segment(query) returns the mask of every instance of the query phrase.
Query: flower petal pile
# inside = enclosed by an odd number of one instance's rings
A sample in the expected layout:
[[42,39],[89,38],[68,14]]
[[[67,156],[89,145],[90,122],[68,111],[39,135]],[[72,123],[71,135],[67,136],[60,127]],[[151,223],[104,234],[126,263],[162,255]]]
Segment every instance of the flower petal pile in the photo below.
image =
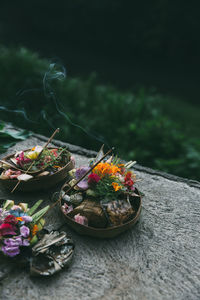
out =
[[44,224],[44,219],[41,218],[47,210],[48,210],[49,206],[47,206],[38,212],[34,213],[40,204],[41,204],[42,200],[38,201],[33,207],[29,209],[27,203],[20,203],[19,205],[15,205],[13,200],[7,200],[3,206],[0,210],[0,252],[7,256],[12,257],[16,256],[16,255],[20,254],[21,247],[25,247],[30,246],[37,242],[37,237],[35,237],[37,231],[41,230]]

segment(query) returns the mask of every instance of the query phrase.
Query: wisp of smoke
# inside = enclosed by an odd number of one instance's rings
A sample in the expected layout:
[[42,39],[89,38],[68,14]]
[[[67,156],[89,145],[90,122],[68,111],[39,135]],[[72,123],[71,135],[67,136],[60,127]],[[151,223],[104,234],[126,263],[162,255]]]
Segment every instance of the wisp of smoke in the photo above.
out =
[[25,110],[23,109],[25,108],[18,109],[14,110],[16,109],[9,109],[4,106],[0,106],[0,110],[3,111],[7,112],[12,113],[18,114],[23,116],[25,120],[28,120],[26,121],[33,123],[37,123],[29,118],[28,117]]
[[46,111],[44,110],[42,110],[40,114],[41,114],[42,118],[46,121],[49,126],[55,130],[56,128],[52,123],[47,116]]
[[[40,117],[48,124],[50,128],[54,129],[57,127],[52,123],[52,119],[45,110],[45,106],[52,105],[56,112],[61,116],[71,125],[78,128],[88,136],[110,147],[104,138],[104,137],[85,128],[73,122],[65,111],[61,104],[56,95],[56,92],[53,87],[53,82],[59,80],[57,81],[61,81],[66,78],[67,74],[66,70],[63,65],[58,62],[54,62],[50,63],[49,67],[43,78],[43,86],[40,88],[23,89],[19,90],[16,94],[16,99],[15,103],[17,104],[16,108],[12,109],[8,106],[0,106],[0,111],[3,111],[19,115],[25,120],[30,123],[39,124]],[[29,101],[34,98],[28,97],[31,93],[36,93],[36,97],[42,94],[46,97],[42,98],[43,104],[37,106],[38,111],[35,115],[31,115],[34,120],[30,118],[27,114],[26,110],[29,106]]]
[[[60,107],[61,106],[58,100],[55,92],[52,87],[51,82],[54,80],[64,80],[66,77],[66,69],[61,65],[55,63],[51,63],[49,67],[49,69],[45,74],[43,79],[43,83],[44,95],[48,98],[52,100],[53,100],[56,109],[59,114],[64,117],[64,119],[68,121],[71,125],[78,128],[86,134],[92,138],[108,146],[109,148],[109,146],[106,140],[102,136],[95,134],[81,126],[73,122],[68,115],[61,110]],[[45,115],[42,117],[45,118],[47,122],[47,116]]]

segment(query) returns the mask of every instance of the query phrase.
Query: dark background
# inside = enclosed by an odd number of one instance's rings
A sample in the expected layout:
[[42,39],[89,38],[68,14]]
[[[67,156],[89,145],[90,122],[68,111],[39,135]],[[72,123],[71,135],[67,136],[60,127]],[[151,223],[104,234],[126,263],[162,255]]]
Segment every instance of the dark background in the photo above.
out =
[[164,93],[175,95],[198,105],[200,93],[199,85],[200,47],[200,18],[199,1],[163,0],[155,0],[151,1],[145,0],[138,1],[116,0],[87,1],[79,0],[69,1],[63,0],[53,1],[49,0],[21,1],[8,1],[0,2],[0,41],[6,45],[22,45],[34,50],[48,58],[59,57],[68,69],[68,74],[72,76],[86,76],[95,70],[98,74],[100,82],[111,83],[120,88],[129,88],[137,85],[154,86]]
[[[199,137],[200,115],[200,91],[199,87],[200,73],[200,8],[199,1],[142,0],[138,1],[114,0],[89,1],[77,0],[70,1],[64,0],[38,0],[20,1],[2,0],[0,6],[0,118],[6,121],[11,121],[18,126],[50,136],[54,127],[62,127],[62,133],[58,138],[88,148],[97,150],[104,141],[117,149],[120,156],[126,159],[135,159],[141,164],[185,177],[196,179],[200,179],[200,141]],[[67,69],[67,80],[54,85],[53,77],[60,73],[48,70],[50,61],[57,61]],[[50,79],[44,87],[44,75],[48,71]],[[98,76],[91,75],[94,71]],[[38,53],[39,57],[33,53]]]

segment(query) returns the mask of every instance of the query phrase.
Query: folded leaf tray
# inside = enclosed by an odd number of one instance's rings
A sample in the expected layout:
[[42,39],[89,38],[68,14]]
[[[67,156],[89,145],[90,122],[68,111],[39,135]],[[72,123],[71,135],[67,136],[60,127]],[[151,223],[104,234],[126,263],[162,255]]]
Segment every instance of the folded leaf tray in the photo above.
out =
[[[45,190],[54,186],[60,182],[67,178],[68,174],[69,171],[74,168],[74,163],[71,159],[71,155],[69,161],[63,167],[57,171],[55,173],[44,176],[38,177],[39,178],[36,177],[27,181],[21,181],[16,190],[17,191],[22,191],[26,192],[31,191]],[[0,183],[4,186],[3,187],[11,191],[16,185],[18,181],[14,179],[0,179]],[[3,158],[4,162],[8,160],[14,156],[14,153]],[[55,147],[48,147],[48,149],[55,149]],[[23,151],[28,151],[32,149],[27,149]]]
[[138,190],[136,188],[134,192],[138,194],[138,196],[136,196],[130,197],[131,203],[135,211],[133,218],[129,221],[121,225],[102,228],[97,228],[80,224],[76,222],[75,221],[74,219],[67,215],[62,211],[62,203],[63,205],[62,199],[59,204],[61,212],[62,213],[66,223],[79,234],[82,235],[90,236],[98,238],[112,238],[126,231],[135,225],[135,224],[138,220],[141,212],[142,203],[141,196]]

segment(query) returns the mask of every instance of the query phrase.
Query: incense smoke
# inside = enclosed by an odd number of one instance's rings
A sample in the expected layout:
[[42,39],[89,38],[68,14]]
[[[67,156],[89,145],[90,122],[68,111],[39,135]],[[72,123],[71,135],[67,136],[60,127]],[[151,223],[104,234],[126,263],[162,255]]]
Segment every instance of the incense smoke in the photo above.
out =
[[37,123],[29,118],[28,117],[26,112],[24,108],[13,110],[15,109],[9,109],[4,106],[0,106],[0,111],[3,111],[16,114],[23,116],[23,118],[27,121],[33,123]]
[[[54,129],[58,127],[57,120],[56,113],[64,119],[68,123],[72,126],[78,128],[88,136],[93,139],[108,146],[108,144],[105,140],[104,137],[82,126],[71,120],[68,114],[63,107],[57,96],[56,89],[56,85],[57,81],[62,81],[66,79],[67,74],[66,70],[63,65],[58,62],[54,62],[49,64],[49,68],[39,82],[39,88],[22,89],[19,90],[16,94],[16,101],[11,101],[12,103],[15,102],[15,107],[9,105],[5,106],[5,104],[0,107],[0,111],[10,113],[16,115],[15,121],[18,126],[27,127],[27,122],[33,124],[31,129],[36,130],[43,120],[48,126],[48,128]],[[10,120],[9,115],[7,117],[8,122]],[[25,120],[26,124],[22,125]]]
[[[54,80],[64,80],[66,77],[66,69],[61,65],[55,63],[51,63],[49,67],[49,69],[45,74],[43,80],[43,84],[44,94],[45,96],[53,101],[55,105],[56,111],[68,122],[73,126],[78,128],[86,134],[92,138],[108,146],[109,148],[109,146],[104,137],[92,132],[91,131],[86,129],[78,124],[74,123],[67,114],[62,111],[60,107],[60,103],[57,98],[56,93],[53,89],[51,83]],[[46,120],[47,120],[47,116],[45,115]],[[60,70],[58,69],[56,68],[60,68]]]

